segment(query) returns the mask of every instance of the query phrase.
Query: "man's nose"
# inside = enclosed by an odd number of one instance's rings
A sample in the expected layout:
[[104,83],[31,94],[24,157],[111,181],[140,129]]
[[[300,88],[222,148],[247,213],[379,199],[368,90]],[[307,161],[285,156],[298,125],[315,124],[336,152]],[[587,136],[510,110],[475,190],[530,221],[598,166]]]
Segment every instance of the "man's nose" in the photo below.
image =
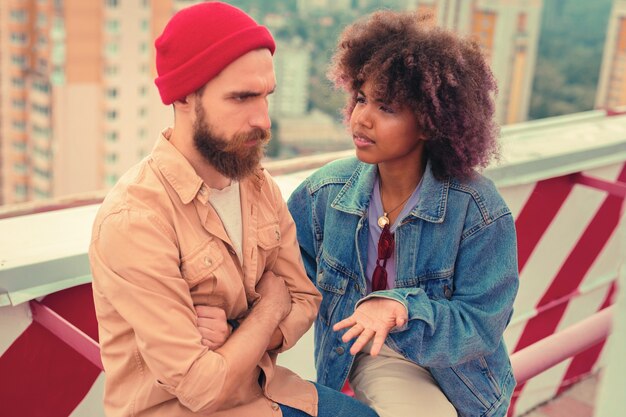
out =
[[265,130],[269,130],[271,127],[271,119],[269,113],[269,107],[266,99],[254,110],[254,112],[251,117],[250,122],[251,127],[259,128]]

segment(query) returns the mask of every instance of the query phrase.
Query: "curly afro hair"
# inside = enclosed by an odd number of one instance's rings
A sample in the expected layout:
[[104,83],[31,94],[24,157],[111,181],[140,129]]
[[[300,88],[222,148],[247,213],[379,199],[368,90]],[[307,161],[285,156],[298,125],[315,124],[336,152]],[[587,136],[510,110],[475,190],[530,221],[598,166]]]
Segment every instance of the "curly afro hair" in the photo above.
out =
[[477,43],[450,31],[434,26],[428,15],[422,15],[412,12],[397,12],[386,10],[376,12],[348,26],[341,35],[328,72],[329,79],[339,88],[352,94],[344,110],[347,121],[355,106],[357,93],[366,80],[373,82],[376,97],[385,102],[407,105],[413,110],[418,124],[428,137],[425,148],[435,176],[441,179],[448,177],[467,178],[474,174],[474,168],[485,168],[493,157],[499,157],[498,134],[499,130],[494,118],[495,105],[494,100],[497,89],[496,81]]

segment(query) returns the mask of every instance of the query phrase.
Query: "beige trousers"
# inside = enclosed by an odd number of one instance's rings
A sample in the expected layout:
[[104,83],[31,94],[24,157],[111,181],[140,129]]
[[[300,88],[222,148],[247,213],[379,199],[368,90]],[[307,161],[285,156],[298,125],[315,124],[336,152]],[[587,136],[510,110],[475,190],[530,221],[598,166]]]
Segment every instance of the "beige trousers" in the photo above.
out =
[[456,417],[458,413],[440,389],[429,371],[406,359],[385,345],[377,357],[368,355],[372,344],[368,344],[356,357],[349,376],[350,384],[357,399],[374,409],[380,417]]

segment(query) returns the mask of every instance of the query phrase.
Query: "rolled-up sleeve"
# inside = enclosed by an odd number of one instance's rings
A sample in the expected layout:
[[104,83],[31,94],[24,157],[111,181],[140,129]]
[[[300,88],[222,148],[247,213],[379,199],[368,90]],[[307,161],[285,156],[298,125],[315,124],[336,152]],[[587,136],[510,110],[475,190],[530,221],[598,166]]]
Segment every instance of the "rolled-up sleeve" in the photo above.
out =
[[[92,268],[94,289],[113,307],[104,314],[100,312],[98,317],[101,327],[107,329],[111,340],[121,337],[121,333],[132,329],[139,353],[156,380],[156,384],[178,398],[183,405],[194,411],[213,409],[223,387],[228,365],[222,356],[207,349],[201,342],[201,336],[196,326],[196,317],[188,285],[181,275],[179,265],[179,251],[173,229],[151,212],[120,210],[107,216],[95,226],[89,253]],[[107,357],[106,344],[104,340],[103,359],[106,371],[107,362],[116,360],[115,356]],[[126,322],[128,326],[115,326],[119,322]]]

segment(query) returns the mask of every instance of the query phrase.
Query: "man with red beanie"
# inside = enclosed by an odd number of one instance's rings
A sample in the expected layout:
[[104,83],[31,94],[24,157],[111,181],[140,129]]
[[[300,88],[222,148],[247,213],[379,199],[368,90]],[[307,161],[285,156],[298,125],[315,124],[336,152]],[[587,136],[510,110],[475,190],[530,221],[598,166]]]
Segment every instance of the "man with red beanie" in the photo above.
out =
[[174,15],[156,42],[157,86],[164,105],[173,104],[175,123],[161,134],[151,154],[125,174],[107,196],[96,217],[89,253],[102,357],[105,370],[105,409],[107,416],[321,416],[375,416],[374,412],[350,397],[302,379],[276,363],[277,355],[293,346],[315,320],[321,297],[304,272],[296,237],[295,226],[275,182],[259,165],[270,130],[267,99],[276,87],[272,57],[276,46],[269,31],[237,8],[217,1],[193,5]]

